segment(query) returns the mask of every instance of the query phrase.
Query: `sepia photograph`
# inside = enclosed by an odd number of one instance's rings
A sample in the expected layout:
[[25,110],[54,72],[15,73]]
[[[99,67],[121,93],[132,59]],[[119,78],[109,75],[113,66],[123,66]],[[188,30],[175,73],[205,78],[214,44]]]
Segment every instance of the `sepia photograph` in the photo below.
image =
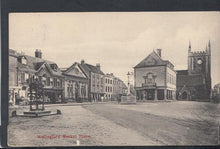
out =
[[220,145],[220,139],[220,42],[220,12],[216,11],[161,12],[31,12],[9,13],[8,20],[9,38],[8,61],[8,110],[7,142],[9,147],[50,146],[155,146],[178,145]]

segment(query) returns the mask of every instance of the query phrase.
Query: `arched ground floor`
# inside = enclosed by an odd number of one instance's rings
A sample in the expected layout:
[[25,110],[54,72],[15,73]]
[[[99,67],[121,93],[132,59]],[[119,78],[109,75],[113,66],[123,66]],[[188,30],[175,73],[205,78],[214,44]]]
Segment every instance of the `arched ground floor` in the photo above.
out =
[[156,88],[137,88],[135,89],[136,91],[137,100],[141,101],[148,100],[171,100],[175,99],[176,95],[176,91],[174,89],[164,88],[158,88],[154,87]]

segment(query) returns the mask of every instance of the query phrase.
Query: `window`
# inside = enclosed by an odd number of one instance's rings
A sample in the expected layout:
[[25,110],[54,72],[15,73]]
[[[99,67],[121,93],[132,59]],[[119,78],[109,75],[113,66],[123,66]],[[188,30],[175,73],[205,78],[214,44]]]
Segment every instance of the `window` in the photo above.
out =
[[27,64],[27,59],[24,57],[21,58],[21,63],[25,65]]
[[142,77],[145,79],[145,85],[154,85],[155,83],[155,81],[156,75],[152,75],[154,74],[150,72],[146,74],[147,75]]
[[[60,81],[59,79],[56,79],[56,86],[59,87],[60,87],[61,82]],[[71,81],[71,83],[72,83],[72,82]]]
[[53,86],[53,78],[50,78],[50,86]]
[[29,78],[29,74],[28,73],[24,73],[24,78],[26,82],[27,82]]
[[25,82],[25,73],[21,73],[21,81],[22,83]]

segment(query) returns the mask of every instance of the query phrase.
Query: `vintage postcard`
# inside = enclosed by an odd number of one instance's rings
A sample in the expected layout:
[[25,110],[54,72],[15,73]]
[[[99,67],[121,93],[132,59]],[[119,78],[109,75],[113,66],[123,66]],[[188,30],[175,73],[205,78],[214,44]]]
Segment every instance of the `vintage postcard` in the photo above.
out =
[[9,13],[9,62],[8,75],[9,87],[8,93],[9,101],[9,123],[7,129],[7,142],[9,147],[30,146],[153,146],[176,145],[218,145],[220,141],[219,129],[220,119],[220,71],[219,67],[220,61],[220,12],[204,12],[79,12],[23,13]]

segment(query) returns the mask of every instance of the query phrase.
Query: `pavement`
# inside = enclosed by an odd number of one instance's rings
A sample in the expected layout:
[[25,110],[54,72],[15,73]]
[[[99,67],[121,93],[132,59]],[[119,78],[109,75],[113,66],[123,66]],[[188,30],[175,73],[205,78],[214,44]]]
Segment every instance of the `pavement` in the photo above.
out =
[[[220,112],[220,104],[194,102],[180,101],[175,102],[145,103],[138,103],[135,105],[122,105],[115,103],[74,103],[50,105],[45,106],[47,110],[55,111],[57,109],[61,110],[62,114],[52,116],[37,118],[9,117],[8,136],[8,145],[13,146],[78,146],[78,145],[85,146],[121,145],[125,146],[134,145],[202,145],[216,145],[218,142],[218,128]],[[28,110],[29,106],[16,106],[10,108],[10,112],[15,109],[18,113]]]

